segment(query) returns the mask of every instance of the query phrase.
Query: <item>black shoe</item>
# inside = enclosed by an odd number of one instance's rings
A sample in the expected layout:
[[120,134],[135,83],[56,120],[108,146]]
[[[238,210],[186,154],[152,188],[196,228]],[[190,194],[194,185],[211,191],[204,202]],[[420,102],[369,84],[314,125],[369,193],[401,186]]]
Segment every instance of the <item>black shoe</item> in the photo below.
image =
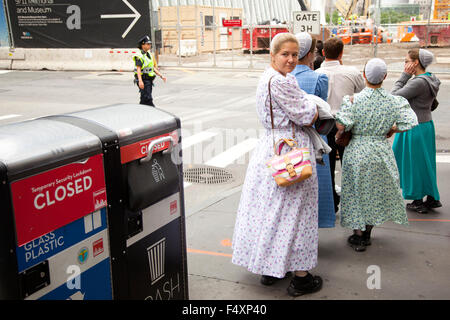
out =
[[406,206],[406,208],[410,210],[414,210],[414,211],[419,207],[423,206],[423,204],[424,204],[422,199],[418,200],[413,200],[410,204],[409,202]]
[[362,236],[359,236],[355,234],[353,234],[353,235],[349,237],[347,241],[354,250],[358,252],[362,252],[366,250],[366,246],[365,241],[364,241]]
[[340,196],[336,194],[334,197],[334,206],[335,212],[336,214],[339,210]]
[[296,276],[292,279],[290,284],[287,290],[289,295],[295,297],[319,291],[322,287],[323,282],[321,276],[313,276],[309,273],[304,277],[300,277]]
[[370,232],[366,230],[367,231],[363,231],[362,240],[363,241],[365,246],[370,246],[371,244],[371,237],[370,239],[371,235]]
[[291,276],[291,272],[287,272],[284,278],[279,278],[271,276],[263,275],[261,277],[260,281],[262,285],[268,286],[272,285],[276,282],[280,280],[285,279]]
[[406,205],[406,207],[407,209],[415,211],[419,213],[424,214],[428,213],[428,208],[421,198],[420,200],[415,200],[412,202]]
[[438,200],[436,200],[431,196],[427,196],[427,200],[424,203],[427,208],[432,209],[442,207],[442,203]]
[[424,204],[416,208],[415,211],[421,214],[427,214],[428,212],[428,208],[425,204],[424,202]]

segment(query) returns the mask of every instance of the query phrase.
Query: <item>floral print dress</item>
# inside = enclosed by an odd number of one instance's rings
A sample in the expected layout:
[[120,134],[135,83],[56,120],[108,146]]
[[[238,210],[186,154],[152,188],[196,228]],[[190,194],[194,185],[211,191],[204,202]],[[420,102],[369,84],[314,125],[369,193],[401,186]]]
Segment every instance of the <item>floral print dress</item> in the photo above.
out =
[[[302,126],[311,124],[316,112],[316,106],[306,98],[306,93],[299,88],[297,81],[292,74],[282,75],[272,68],[268,68],[261,77],[257,90],[257,115],[266,129],[265,133],[260,139],[249,161],[237,214],[232,243],[233,254],[232,263],[245,267],[253,273],[283,278],[288,271],[309,270],[315,267],[317,263],[318,239],[318,186],[314,151],[309,136],[303,131]],[[278,187],[265,164],[274,155],[271,124],[268,86],[269,80],[272,76],[271,89],[274,120],[274,136],[276,141],[282,138],[292,138],[292,123],[295,124],[295,139],[300,147],[310,147],[313,170],[312,177],[288,187]],[[282,154],[290,150],[285,145]]]
[[389,220],[399,224],[409,224],[399,182],[399,174],[394,155],[386,135],[395,123],[400,131],[408,130],[417,125],[417,118],[406,99],[400,96],[393,96],[382,88],[376,89],[366,88],[358,94],[355,94],[353,103],[350,102],[349,96],[344,97],[341,109],[336,116],[336,120],[345,126],[347,131],[352,130],[352,138],[344,153],[342,173],[341,206],[341,226],[351,229],[365,230],[366,225],[379,225]]

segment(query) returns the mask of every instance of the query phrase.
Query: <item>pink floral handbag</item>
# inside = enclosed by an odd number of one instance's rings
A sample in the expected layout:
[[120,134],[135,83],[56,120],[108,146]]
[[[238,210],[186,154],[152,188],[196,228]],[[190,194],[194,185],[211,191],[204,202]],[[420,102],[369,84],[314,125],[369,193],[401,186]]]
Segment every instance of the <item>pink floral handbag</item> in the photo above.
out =
[[[267,162],[267,167],[272,171],[272,175],[277,185],[283,187],[291,185],[304,180],[312,176],[312,168],[310,158],[310,150],[307,148],[297,148],[297,142],[292,139],[280,139],[274,147],[275,156]],[[292,150],[282,156],[280,153],[284,144],[287,144]],[[278,146],[278,152],[276,151]]]
[[[276,144],[273,136],[274,151],[274,155],[266,164],[278,186],[285,187],[289,186],[298,182],[300,182],[312,176],[312,167],[310,159],[310,150],[307,148],[297,148],[298,144],[295,140],[295,126],[293,122],[292,125],[293,139],[280,139]],[[270,88],[271,77],[269,81],[269,91],[270,109],[272,128],[272,136],[273,134],[274,126],[272,102]],[[287,153],[282,155],[280,154],[282,149],[286,143],[292,150]]]

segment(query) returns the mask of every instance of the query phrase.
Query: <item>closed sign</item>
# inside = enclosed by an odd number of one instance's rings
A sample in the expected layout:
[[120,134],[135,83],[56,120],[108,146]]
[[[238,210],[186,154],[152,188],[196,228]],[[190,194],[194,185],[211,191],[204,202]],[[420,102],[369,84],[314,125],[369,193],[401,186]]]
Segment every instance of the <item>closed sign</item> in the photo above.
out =
[[102,153],[91,157],[84,161],[72,163],[16,181],[11,184],[17,235],[17,241],[19,247],[31,241],[100,209],[107,205],[107,198]]
[[294,34],[302,32],[306,32],[317,35],[320,34],[320,11],[296,11],[298,12],[293,12],[293,16],[294,26],[293,25]]

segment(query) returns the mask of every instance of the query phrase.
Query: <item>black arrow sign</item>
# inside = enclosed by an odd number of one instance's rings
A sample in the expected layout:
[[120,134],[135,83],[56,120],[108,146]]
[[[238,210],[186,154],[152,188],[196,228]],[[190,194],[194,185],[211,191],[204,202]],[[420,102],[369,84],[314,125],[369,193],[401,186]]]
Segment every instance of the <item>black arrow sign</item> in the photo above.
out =
[[38,5],[35,0],[7,0],[8,10],[15,47],[32,48],[125,48],[136,47],[139,38],[150,32],[149,1],[147,0],[40,0]]

